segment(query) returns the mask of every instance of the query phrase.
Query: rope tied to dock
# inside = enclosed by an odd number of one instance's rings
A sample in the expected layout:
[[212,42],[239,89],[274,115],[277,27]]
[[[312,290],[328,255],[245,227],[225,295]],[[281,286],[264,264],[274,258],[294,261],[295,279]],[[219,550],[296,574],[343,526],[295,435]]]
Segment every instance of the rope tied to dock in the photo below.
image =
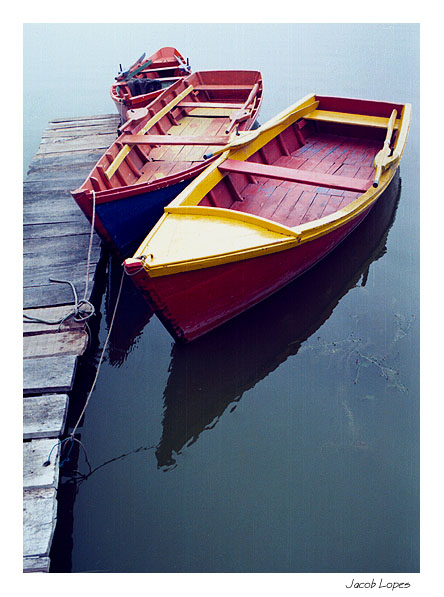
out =
[[[92,201],[93,201],[90,233],[87,260],[87,266],[85,288],[83,299],[79,300],[74,284],[67,280],[50,279],[51,282],[64,283],[70,285],[74,298],[74,307],[72,311],[58,321],[50,321],[32,317],[24,314],[24,318],[30,321],[45,323],[49,325],[59,325],[59,331],[64,322],[71,318],[78,322],[84,321],[87,328],[88,328],[86,321],[95,314],[95,309],[91,302],[87,300],[91,255],[95,222],[96,204],[96,193],[92,189]],[[75,436],[76,431],[86,410],[96,384],[115,319],[125,276],[125,270],[123,269],[117,298],[106,338],[101,353],[92,385],[89,391],[83,408],[77,421],[69,435],[63,440],[55,444],[43,466],[49,466],[52,452],[58,445],[65,447],[71,441],[67,456],[60,462],[59,467],[69,460],[69,456],[73,447],[74,442],[78,442],[81,446],[84,452],[87,464],[91,470],[85,447]]]
[[74,298],[74,307],[67,315],[55,320],[48,320],[41,318],[33,317],[23,313],[23,317],[27,322],[41,323],[49,325],[58,325],[58,331],[61,331],[63,324],[71,319],[76,322],[85,322],[95,314],[95,309],[91,302],[85,298],[78,301],[77,293],[73,283],[67,280],[61,280],[50,278],[49,281],[55,283],[62,283],[70,285]]
[[91,469],[88,459],[86,450],[82,443],[75,436],[76,431],[81,421],[86,410],[95,387],[99,374],[100,368],[104,359],[105,353],[111,334],[120,298],[125,276],[125,272],[122,271],[121,279],[114,309],[108,331],[101,353],[92,385],[89,391],[83,408],[72,430],[66,438],[60,442],[56,443],[51,450],[47,460],[43,464],[43,466],[49,466],[51,462],[50,459],[52,452],[58,445],[63,445],[67,442],[71,441],[71,446],[66,457],[60,462],[59,467],[62,467],[65,462],[69,461],[69,455],[73,446],[73,442],[78,442],[81,446],[84,452],[86,461],[90,469]]
[[85,322],[95,314],[95,309],[91,302],[87,299],[89,283],[90,268],[91,256],[94,232],[96,207],[96,193],[92,189],[92,200],[93,204],[87,256],[87,264],[85,286],[83,298],[79,302],[77,293],[74,284],[68,280],[60,280],[49,277],[49,282],[68,284],[72,289],[74,300],[74,305],[73,310],[66,315],[56,320],[46,320],[42,318],[33,317],[23,313],[24,322],[42,323],[48,325],[58,325],[58,331],[61,331],[63,324],[71,319],[77,322]]

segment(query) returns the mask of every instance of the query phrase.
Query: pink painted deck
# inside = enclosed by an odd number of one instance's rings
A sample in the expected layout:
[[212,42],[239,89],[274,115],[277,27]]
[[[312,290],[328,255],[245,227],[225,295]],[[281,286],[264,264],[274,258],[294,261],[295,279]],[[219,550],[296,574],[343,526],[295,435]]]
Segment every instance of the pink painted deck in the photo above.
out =
[[[220,167],[220,171],[230,173],[200,204],[216,207],[223,207],[260,216],[291,227],[314,220],[334,212],[350,203],[371,186],[374,173],[373,159],[381,147],[381,140],[352,138],[337,134],[328,134],[317,131],[311,122],[298,129],[298,134],[302,133],[303,145],[297,145],[299,141],[296,131],[285,130],[285,146],[278,137],[245,162],[229,160]],[[233,192],[233,184],[236,188],[235,198]]]

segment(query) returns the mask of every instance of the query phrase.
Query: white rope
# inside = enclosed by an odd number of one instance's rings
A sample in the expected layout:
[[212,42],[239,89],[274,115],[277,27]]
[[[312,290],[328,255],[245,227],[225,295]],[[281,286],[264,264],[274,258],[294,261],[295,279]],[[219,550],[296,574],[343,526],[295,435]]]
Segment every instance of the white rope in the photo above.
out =
[[28,322],[41,323],[48,325],[58,325],[58,331],[60,331],[64,322],[71,318],[77,322],[86,321],[95,314],[95,309],[91,302],[87,300],[89,281],[91,257],[92,248],[94,233],[96,205],[96,200],[95,191],[92,189],[93,207],[89,241],[87,256],[87,266],[85,286],[84,297],[79,302],[76,290],[72,282],[67,280],[49,279],[50,282],[63,283],[70,285],[74,298],[74,308],[66,315],[56,320],[47,320],[23,314],[23,318]]
[[[85,287],[84,299],[78,301],[77,294],[74,285],[68,281],[51,279],[49,281],[66,283],[70,285],[73,291],[75,303],[75,309],[61,320],[50,322],[24,315],[28,320],[46,323],[50,325],[59,323],[59,329],[63,322],[70,317],[73,316],[76,321],[84,321],[94,314],[94,307],[86,298],[88,289],[91,253],[95,220],[95,207],[96,203],[95,196],[95,190],[92,191],[93,199],[93,208],[87,260],[87,271]],[[85,448],[78,439],[77,440],[74,436],[88,405],[96,384],[109,340],[113,326],[122,290],[125,271],[123,270],[115,306],[113,312],[107,335],[101,353],[92,385],[88,393],[84,406],[76,423],[68,438],[62,441],[72,440],[80,443],[85,453],[86,460],[89,464]],[[90,305],[92,310],[89,314],[83,315],[79,307],[83,305]],[[49,457],[44,465],[49,464]]]
[[79,417],[70,435],[73,439],[77,428],[85,412],[89,402],[97,381],[100,369],[105,353],[106,349],[111,333],[120,298],[125,273],[122,270],[120,285],[116,301],[108,331],[101,354],[98,364],[95,376],[90,390],[87,397],[85,404]]
[[84,300],[88,299],[87,298],[87,294],[89,282],[89,276],[91,256],[92,247],[94,230],[95,223],[96,201],[96,194],[94,190],[92,190],[93,206],[92,218],[91,223],[89,243],[87,257],[87,268],[85,288],[84,296]]

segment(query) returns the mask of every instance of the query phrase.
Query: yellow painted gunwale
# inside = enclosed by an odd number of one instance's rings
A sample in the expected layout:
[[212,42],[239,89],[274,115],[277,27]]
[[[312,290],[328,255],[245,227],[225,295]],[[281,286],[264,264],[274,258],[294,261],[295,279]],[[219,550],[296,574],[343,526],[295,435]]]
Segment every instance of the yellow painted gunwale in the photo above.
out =
[[[300,118],[300,114],[315,101],[315,95],[308,95],[258,129],[244,133],[243,138],[248,135],[249,139],[247,143],[238,138],[226,146],[221,156],[203,172],[166,207],[164,214],[136,252],[135,256],[150,256],[143,260],[143,266],[151,277],[155,277],[204,268],[287,250],[325,235],[348,223],[370,207],[385,190],[395,174],[405,147],[411,120],[411,104],[405,104],[401,113],[397,140],[393,151],[400,157],[382,173],[378,187],[371,187],[347,206],[325,217],[292,228],[248,213],[219,208],[197,206],[201,199],[226,175],[218,170],[219,165],[228,158],[245,160],[293,122]],[[252,245],[239,251],[229,250],[213,254],[202,250],[205,246],[202,237],[204,226],[202,220],[199,227],[199,218],[204,219],[210,216],[216,220],[227,219],[269,229],[279,234],[274,243]],[[200,254],[193,259],[162,261],[161,256],[151,256],[150,246],[163,227],[167,218],[179,214],[196,217],[196,232],[190,242],[198,241]]]

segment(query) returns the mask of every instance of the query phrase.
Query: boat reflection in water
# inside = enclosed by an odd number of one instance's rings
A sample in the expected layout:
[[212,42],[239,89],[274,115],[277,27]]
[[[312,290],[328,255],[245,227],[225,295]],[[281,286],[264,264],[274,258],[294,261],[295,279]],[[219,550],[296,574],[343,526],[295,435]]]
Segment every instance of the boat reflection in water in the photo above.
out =
[[[120,367],[137,344],[145,327],[154,313],[129,278],[125,276],[123,280],[122,290],[120,295],[119,302],[110,336],[108,347],[108,356],[110,364],[115,367]],[[122,274],[122,268],[121,261],[111,255],[108,260],[105,299],[104,305],[105,317],[108,330],[110,325],[118,296]]]
[[202,431],[213,428],[226,410],[234,407],[244,392],[252,388],[289,357],[297,353],[302,343],[307,339],[328,319],[341,298],[361,280],[360,285],[365,285],[370,265],[385,254],[387,237],[394,220],[400,194],[400,179],[398,173],[387,190],[378,201],[363,223],[342,242],[340,246],[315,267],[267,300],[190,344],[173,346],[169,377],[164,393],[163,432],[156,451],[158,467],[167,470],[175,466],[175,457],[183,448],[195,442]]

